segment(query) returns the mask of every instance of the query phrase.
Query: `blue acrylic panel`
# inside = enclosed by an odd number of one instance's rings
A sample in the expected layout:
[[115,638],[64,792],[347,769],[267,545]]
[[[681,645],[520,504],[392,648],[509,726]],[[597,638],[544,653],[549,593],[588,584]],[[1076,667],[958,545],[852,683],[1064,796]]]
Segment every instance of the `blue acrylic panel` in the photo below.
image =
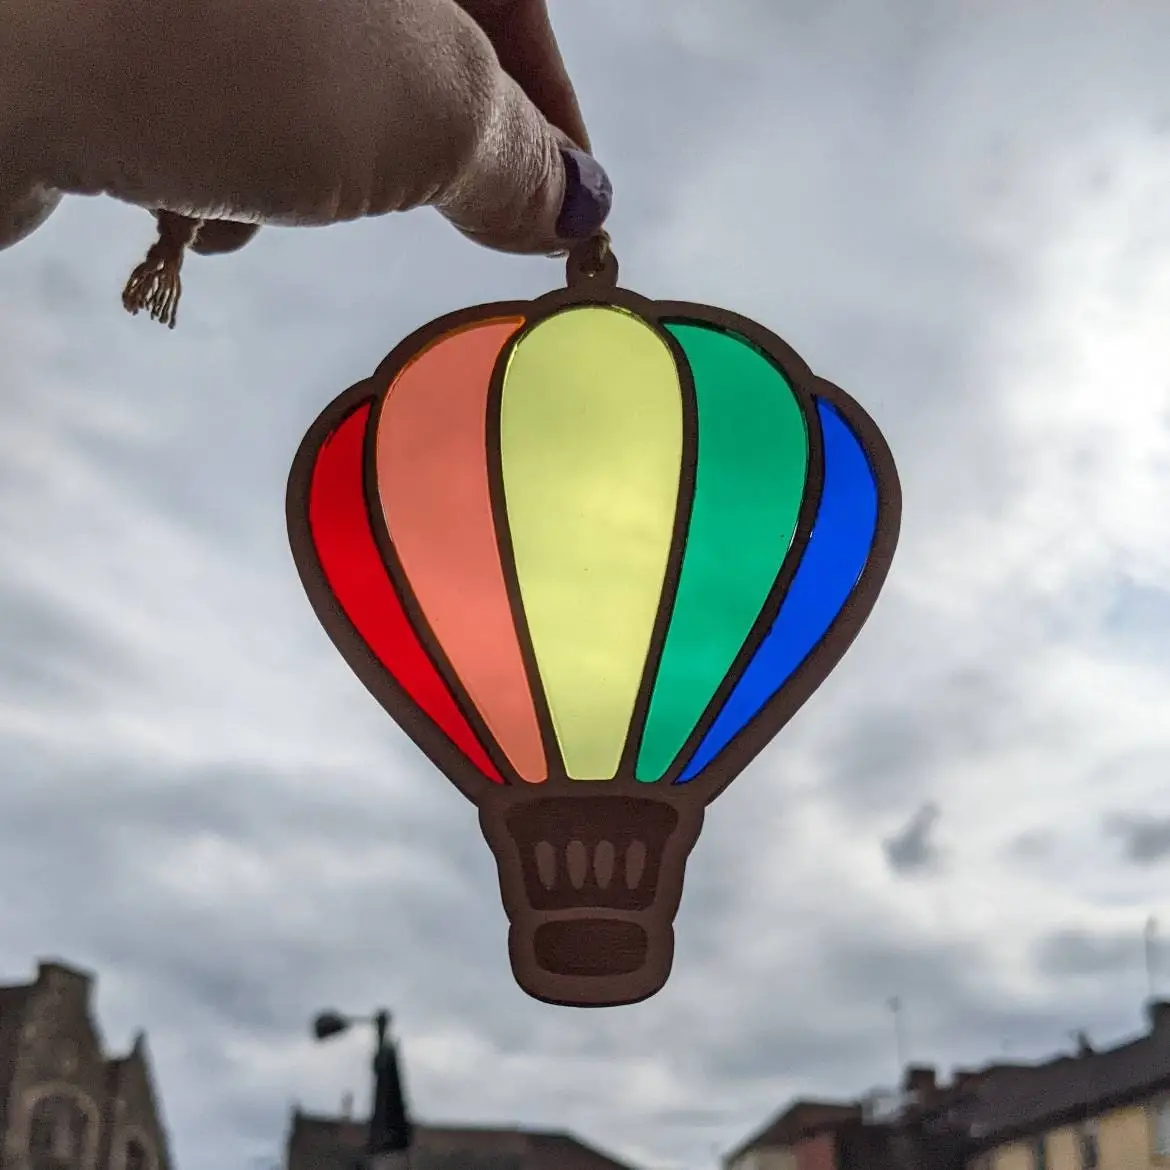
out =
[[816,400],[823,435],[824,475],[821,501],[806,550],[775,621],[677,783],[685,783],[699,774],[749,723],[777,693],[825,635],[853,591],[864,568],[875,535],[878,510],[877,484],[862,446],[834,408],[824,400]]

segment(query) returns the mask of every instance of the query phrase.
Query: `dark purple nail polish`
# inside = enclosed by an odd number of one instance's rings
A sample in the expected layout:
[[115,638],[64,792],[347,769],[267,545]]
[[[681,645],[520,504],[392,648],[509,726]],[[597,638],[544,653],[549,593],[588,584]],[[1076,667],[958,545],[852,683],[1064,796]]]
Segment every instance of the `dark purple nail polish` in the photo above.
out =
[[557,234],[564,239],[586,239],[601,228],[609,214],[612,204],[612,184],[606,172],[592,156],[573,149],[562,148],[561,153],[566,175],[565,196],[556,226]]

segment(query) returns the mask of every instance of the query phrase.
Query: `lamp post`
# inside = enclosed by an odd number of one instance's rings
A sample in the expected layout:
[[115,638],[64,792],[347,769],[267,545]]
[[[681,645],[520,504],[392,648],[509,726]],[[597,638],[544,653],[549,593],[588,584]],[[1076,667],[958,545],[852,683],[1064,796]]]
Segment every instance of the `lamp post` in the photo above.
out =
[[367,1142],[365,1164],[368,1170],[409,1170],[413,1128],[409,1118],[395,1044],[389,1033],[390,1013],[383,1008],[370,1017],[352,1017],[333,1010],[320,1012],[313,1021],[313,1034],[319,1042],[348,1031],[354,1024],[369,1023],[374,1025],[376,1042],[372,1065],[373,1073],[373,1100]]

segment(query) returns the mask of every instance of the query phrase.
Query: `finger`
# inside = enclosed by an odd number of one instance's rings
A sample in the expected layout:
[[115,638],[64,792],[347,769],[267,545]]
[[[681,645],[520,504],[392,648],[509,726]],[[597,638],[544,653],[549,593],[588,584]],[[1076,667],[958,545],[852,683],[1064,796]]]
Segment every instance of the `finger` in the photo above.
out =
[[546,0],[460,0],[462,6],[477,22],[491,41],[502,67],[519,85],[529,99],[549,122],[583,150],[589,151],[591,146],[575,90],[568,74],[548,13]]
[[604,225],[612,205],[612,187],[606,172],[593,157],[561,145],[525,100],[525,106],[514,103],[448,194],[435,200],[436,207],[461,232],[478,243],[505,252],[559,254],[596,233]]
[[38,185],[24,192],[0,198],[0,251],[21,241],[43,224],[57,207],[62,197],[61,192]]
[[504,71],[485,33],[476,28],[477,37],[462,39],[463,59],[455,64],[461,74],[471,79],[472,108],[468,112],[476,129],[470,152],[453,178],[431,201],[462,233],[485,245],[504,251],[558,253],[596,232],[606,220],[612,204],[612,187],[605,171],[592,156],[568,144],[566,133],[553,127],[514,78]]
[[211,219],[203,221],[191,246],[191,250],[202,255],[211,255],[235,252],[247,244],[255,235],[259,229],[260,224]]

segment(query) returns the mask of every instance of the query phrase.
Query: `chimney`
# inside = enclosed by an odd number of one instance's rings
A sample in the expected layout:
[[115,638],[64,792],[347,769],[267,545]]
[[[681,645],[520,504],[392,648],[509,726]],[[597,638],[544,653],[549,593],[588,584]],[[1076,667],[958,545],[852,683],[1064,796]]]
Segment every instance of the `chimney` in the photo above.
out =
[[906,1068],[903,1084],[903,1091],[907,1093],[914,1093],[919,1103],[927,1103],[937,1091],[937,1076],[936,1069],[932,1066],[919,1066],[911,1065]]
[[1146,1003],[1146,1010],[1148,1025],[1150,1032],[1156,1034],[1170,1034],[1170,1001],[1153,999]]
[[354,1095],[350,1090],[343,1094],[341,1106],[341,1115],[343,1120],[349,1121],[353,1120],[354,1099]]

